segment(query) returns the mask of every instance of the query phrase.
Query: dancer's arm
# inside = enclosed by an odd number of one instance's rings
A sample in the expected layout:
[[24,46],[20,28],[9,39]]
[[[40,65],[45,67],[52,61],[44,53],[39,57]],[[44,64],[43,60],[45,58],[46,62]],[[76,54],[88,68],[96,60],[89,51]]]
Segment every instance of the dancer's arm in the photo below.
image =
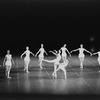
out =
[[98,54],[98,52],[97,52],[95,53],[91,54],[94,55]]
[[45,54],[48,55],[46,51],[44,49]]
[[91,56],[93,54],[89,51],[85,49],[84,49],[88,54],[89,52]]
[[78,51],[79,49],[80,48],[73,50],[69,53],[75,52],[73,51]]
[[14,60],[12,58],[12,62],[14,65]]
[[48,51],[50,52],[57,56],[57,54],[52,51]]
[[21,59],[22,57],[26,52],[26,51],[21,55]]
[[40,48],[39,51],[35,54],[35,58],[37,55],[40,51]]
[[34,55],[30,50],[30,52],[34,57]]
[[3,67],[4,66],[6,58],[5,56],[3,63]]
[[66,50],[69,54],[71,58],[71,55],[67,48],[66,49]]

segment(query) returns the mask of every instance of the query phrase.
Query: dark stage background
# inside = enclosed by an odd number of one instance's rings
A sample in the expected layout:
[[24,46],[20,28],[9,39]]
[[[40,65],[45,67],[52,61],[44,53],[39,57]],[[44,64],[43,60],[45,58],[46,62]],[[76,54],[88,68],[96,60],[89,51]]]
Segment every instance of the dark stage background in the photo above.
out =
[[17,55],[22,53],[27,45],[31,48],[29,49],[35,53],[36,53],[39,48],[40,48],[40,44],[42,43],[44,44],[44,48],[48,51],[49,50],[58,49],[66,43],[69,50],[70,52],[70,50],[78,48],[81,43],[83,43],[85,48],[94,52],[95,52],[99,50],[99,37],[100,29],[99,31],[100,15],[100,4],[99,0],[1,0],[0,3],[0,25],[1,29],[0,34],[1,39],[0,40],[0,49],[1,53],[0,54],[5,54],[7,49],[10,49],[13,54]]

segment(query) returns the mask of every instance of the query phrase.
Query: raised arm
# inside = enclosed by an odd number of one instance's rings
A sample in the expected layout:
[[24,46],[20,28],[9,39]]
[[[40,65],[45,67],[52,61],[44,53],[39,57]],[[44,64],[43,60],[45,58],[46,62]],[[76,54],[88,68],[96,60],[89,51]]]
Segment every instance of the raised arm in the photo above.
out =
[[85,49],[84,49],[88,54],[89,52],[91,56],[93,54],[89,51]]
[[75,52],[73,51],[78,51],[79,49],[80,48],[73,50],[69,53]]

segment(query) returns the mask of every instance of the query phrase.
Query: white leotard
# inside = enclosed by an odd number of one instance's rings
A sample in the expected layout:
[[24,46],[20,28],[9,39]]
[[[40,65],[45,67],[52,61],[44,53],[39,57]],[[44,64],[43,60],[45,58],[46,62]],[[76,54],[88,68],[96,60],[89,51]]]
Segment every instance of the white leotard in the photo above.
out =
[[7,54],[6,57],[7,59],[5,63],[6,66],[11,66],[13,64],[11,63],[12,55],[11,54]]
[[44,51],[45,53],[44,48],[40,48],[40,52],[39,56],[38,54],[39,58],[44,58]]
[[28,49],[26,52],[26,57],[23,59],[26,61],[30,61],[30,51]]
[[66,48],[64,47],[61,48],[62,52],[62,57],[66,57],[67,55],[65,51],[66,51]]
[[84,52],[84,48],[79,48],[79,56],[77,57],[85,57]]

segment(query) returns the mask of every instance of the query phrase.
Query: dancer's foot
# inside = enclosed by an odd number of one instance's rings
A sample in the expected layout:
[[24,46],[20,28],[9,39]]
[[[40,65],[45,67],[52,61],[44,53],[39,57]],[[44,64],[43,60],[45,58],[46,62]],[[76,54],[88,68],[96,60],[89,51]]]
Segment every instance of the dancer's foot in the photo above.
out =
[[66,79],[67,79],[66,75],[65,78]]
[[43,68],[44,67],[40,67],[41,71]]
[[7,78],[12,78],[8,76],[7,76]]
[[26,73],[31,73],[28,71],[26,71]]
[[83,69],[83,66],[79,67]]

